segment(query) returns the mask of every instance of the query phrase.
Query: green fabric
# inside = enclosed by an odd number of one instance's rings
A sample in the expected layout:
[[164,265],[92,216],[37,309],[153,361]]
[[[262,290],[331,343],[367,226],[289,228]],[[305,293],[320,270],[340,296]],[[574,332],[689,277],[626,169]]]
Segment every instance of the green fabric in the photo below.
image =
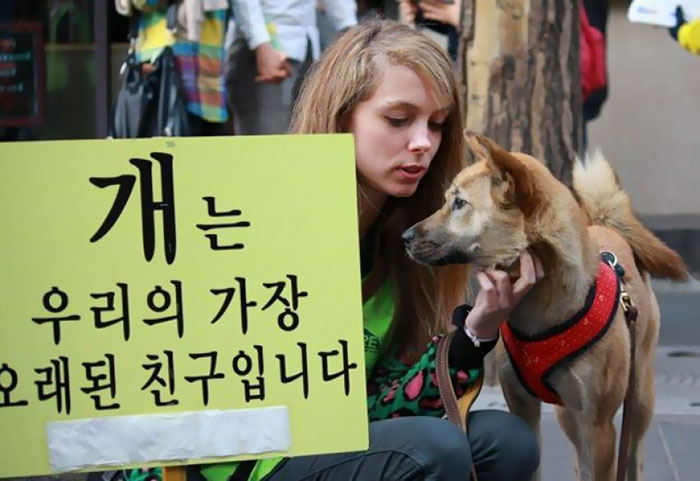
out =
[[249,481],[257,481],[261,480],[275,468],[283,459],[282,457],[273,458],[258,460],[254,469],[249,477]]
[[391,325],[395,310],[394,292],[390,283],[386,282],[375,295],[370,298],[364,303],[363,309],[364,342],[366,373],[368,377],[372,371],[380,354],[385,339]]
[[220,463],[203,465],[200,469],[200,472],[207,481],[226,481],[233,471],[235,470],[239,463],[237,462],[227,462],[225,463]]
[[[227,463],[219,463],[202,466],[200,472],[207,481],[226,481],[236,469],[239,463],[237,462],[229,462]],[[272,471],[279,463],[284,458],[280,457],[262,459],[257,461],[255,466],[249,477],[249,481],[259,481]]]
[[[425,416],[440,417],[445,414],[436,380],[436,362],[437,344],[436,339],[429,343],[427,350],[416,363],[408,366],[394,356],[384,356],[374,372],[368,384],[368,415],[370,422],[380,420],[388,419],[398,416]],[[470,385],[477,382],[483,368],[471,369],[465,371],[450,367],[449,371],[452,384],[458,398],[464,393]]]

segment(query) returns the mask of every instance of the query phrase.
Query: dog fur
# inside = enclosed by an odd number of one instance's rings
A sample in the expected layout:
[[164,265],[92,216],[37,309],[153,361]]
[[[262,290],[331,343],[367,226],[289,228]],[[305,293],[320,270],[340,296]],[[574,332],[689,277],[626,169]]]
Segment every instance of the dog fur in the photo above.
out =
[[[462,171],[447,190],[443,207],[431,216],[411,228],[406,247],[410,256],[425,264],[469,263],[476,267],[499,267],[514,270],[520,252],[527,247],[542,260],[546,275],[527,294],[511,313],[508,322],[519,332],[530,335],[542,332],[564,322],[582,308],[597,271],[602,250],[612,251],[626,270],[624,282],[639,313],[637,321],[636,370],[637,394],[630,405],[632,410],[627,480],[642,480],[643,438],[652,418],[654,403],[654,352],[657,344],[660,318],[658,304],[650,286],[650,276],[678,280],[686,279],[687,273],[683,260],[642,225],[633,214],[628,196],[622,189],[613,170],[600,153],[583,162],[577,161],[573,175],[574,193],[552,175],[543,163],[528,155],[506,151],[485,137],[467,133],[467,143],[476,161]],[[576,359],[555,371],[549,380],[564,404],[555,408],[558,421],[575,448],[578,480],[613,481],[616,465],[616,437],[613,418],[625,399],[630,362],[630,338],[623,311],[620,306],[611,325],[603,337]],[[540,439],[540,401],[528,393],[519,382],[501,343],[497,349],[500,382],[510,410],[528,422]]]

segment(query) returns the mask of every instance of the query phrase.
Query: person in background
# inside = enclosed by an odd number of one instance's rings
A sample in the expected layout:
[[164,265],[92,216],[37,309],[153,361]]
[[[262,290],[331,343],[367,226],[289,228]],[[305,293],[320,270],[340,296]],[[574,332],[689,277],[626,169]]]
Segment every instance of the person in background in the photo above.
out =
[[448,52],[453,61],[456,62],[458,53],[459,43],[459,33],[461,17],[461,0],[452,0],[452,3],[446,3],[441,0],[399,0],[401,16],[408,23],[414,24],[418,27],[425,27],[447,36],[448,44]]
[[687,20],[683,9],[681,6],[677,6],[676,11],[676,16],[677,24],[669,30],[671,35],[684,49],[693,54],[700,55],[700,17],[691,20]]
[[358,12],[358,19],[362,20],[372,18],[384,18],[394,20],[399,20],[399,12],[397,0],[357,0]]
[[[293,102],[300,83],[311,64],[320,54],[320,41],[316,16],[317,0],[234,0],[235,33],[233,43],[228,53],[226,80],[230,94],[229,99],[235,133],[245,135],[272,134],[282,134],[288,131]],[[336,32],[357,24],[355,0],[330,0],[322,2],[324,11]]]
[[607,50],[606,30],[609,8],[609,0],[579,0],[579,20],[580,24],[579,35],[580,42],[579,59],[583,106],[582,149],[585,153],[588,143],[587,124],[599,116],[608,95]]
[[[321,0],[317,0],[317,25],[319,32],[319,40],[320,50],[322,53],[332,41],[338,33],[331,21],[328,17],[325,12],[324,2]],[[359,9],[358,11],[358,20],[359,18]]]
[[230,132],[226,123],[228,119],[223,67],[224,41],[230,8],[229,0],[182,0],[178,2],[176,30],[174,34],[167,29],[166,13],[171,1],[165,0],[114,0],[117,13],[134,18],[138,23],[138,36],[136,46],[136,54],[138,61],[142,63],[144,71],[148,72],[150,63],[157,57],[165,46],[172,46],[176,67],[181,80],[186,100],[189,117],[190,135],[224,135]]

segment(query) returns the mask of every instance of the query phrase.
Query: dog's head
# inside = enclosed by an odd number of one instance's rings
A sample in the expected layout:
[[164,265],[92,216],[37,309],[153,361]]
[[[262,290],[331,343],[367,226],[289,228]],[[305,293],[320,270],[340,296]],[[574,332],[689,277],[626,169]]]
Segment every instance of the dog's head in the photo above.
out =
[[537,210],[539,199],[536,190],[533,168],[537,169],[538,160],[523,154],[508,152],[487,138],[467,132],[467,143],[476,161],[459,173],[445,193],[445,203],[437,212],[405,231],[403,237],[407,252],[416,261],[432,265],[440,265],[458,263],[471,263],[479,267],[493,267],[510,268],[517,260],[521,251],[529,246],[526,220]]

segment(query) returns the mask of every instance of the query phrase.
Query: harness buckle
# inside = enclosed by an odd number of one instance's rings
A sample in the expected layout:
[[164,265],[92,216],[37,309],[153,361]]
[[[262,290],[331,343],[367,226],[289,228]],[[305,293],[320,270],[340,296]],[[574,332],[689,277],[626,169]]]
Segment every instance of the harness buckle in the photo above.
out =
[[619,262],[617,256],[613,252],[609,251],[602,251],[600,255],[602,260],[607,264],[614,269],[621,281],[623,280],[625,275],[625,271],[623,267]]

